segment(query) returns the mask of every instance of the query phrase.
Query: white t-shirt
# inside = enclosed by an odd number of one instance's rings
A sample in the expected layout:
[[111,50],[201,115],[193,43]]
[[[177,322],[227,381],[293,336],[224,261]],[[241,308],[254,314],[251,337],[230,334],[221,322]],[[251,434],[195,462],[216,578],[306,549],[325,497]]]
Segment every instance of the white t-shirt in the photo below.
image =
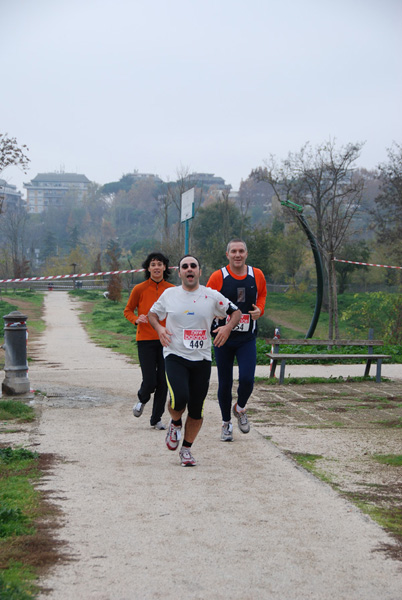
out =
[[190,292],[185,290],[180,286],[166,289],[160,297],[149,310],[158,316],[159,320],[166,318],[166,329],[172,333],[170,345],[162,349],[165,357],[171,353],[192,361],[205,360],[211,361],[211,346],[210,327],[215,316],[221,319],[225,317],[229,306],[236,308],[230,301],[217,291],[201,285],[194,291]]

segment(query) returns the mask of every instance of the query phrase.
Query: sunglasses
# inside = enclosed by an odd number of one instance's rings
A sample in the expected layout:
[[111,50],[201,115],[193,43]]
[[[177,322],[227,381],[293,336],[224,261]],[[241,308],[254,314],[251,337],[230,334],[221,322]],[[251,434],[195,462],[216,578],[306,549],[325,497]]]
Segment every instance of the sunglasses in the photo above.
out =
[[195,263],[193,262],[189,264],[187,263],[182,263],[180,267],[180,268],[185,270],[189,268],[189,267],[193,269],[197,268],[199,266]]

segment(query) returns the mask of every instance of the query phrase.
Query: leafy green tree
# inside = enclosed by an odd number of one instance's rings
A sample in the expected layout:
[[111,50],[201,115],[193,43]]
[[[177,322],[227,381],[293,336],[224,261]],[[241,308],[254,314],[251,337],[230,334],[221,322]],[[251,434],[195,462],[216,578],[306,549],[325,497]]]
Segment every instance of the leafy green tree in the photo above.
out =
[[79,229],[77,225],[75,225],[70,229],[69,233],[69,237],[68,244],[70,248],[70,249],[74,249],[80,245],[80,238]]
[[285,234],[277,238],[276,250],[271,258],[272,268],[276,281],[289,282],[295,290],[297,286],[296,279],[297,274],[299,273],[304,261],[307,248],[306,245],[306,237],[296,224],[292,224],[286,230]]
[[273,273],[275,272],[275,261],[274,256],[283,237],[283,234],[278,235],[272,231],[272,226],[270,229],[267,225],[254,228],[249,230],[244,237],[248,251],[248,263],[262,270],[267,280],[273,277]]
[[195,252],[202,262],[205,277],[213,271],[226,263],[226,247],[228,242],[233,238],[239,236],[242,224],[242,217],[238,208],[230,201],[223,199],[222,200],[200,208],[197,216],[194,220],[193,233],[193,242]]
[[[368,262],[370,255],[370,250],[367,245],[366,241],[362,240],[346,242],[340,249],[340,257],[345,257],[344,260],[352,260],[355,262]],[[357,270],[362,270],[367,271],[368,267],[363,265],[359,265],[348,263],[336,262],[335,267],[338,279],[338,290],[339,294],[343,294],[349,281],[351,274]]]
[[57,240],[55,235],[51,230],[47,230],[44,237],[42,247],[42,255],[44,259],[47,259],[48,257],[56,255],[57,251]]
[[402,344],[402,294],[392,294],[381,292],[374,292],[369,294],[355,296],[355,302],[347,309],[343,312],[342,319],[358,330],[373,328],[375,333],[375,338],[383,338],[387,343],[396,344]]

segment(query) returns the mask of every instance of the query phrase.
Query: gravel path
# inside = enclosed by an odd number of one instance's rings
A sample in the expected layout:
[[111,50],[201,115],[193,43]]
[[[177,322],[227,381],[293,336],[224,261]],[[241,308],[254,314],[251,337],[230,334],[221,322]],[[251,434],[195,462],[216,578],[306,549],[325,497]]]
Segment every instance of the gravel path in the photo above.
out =
[[390,540],[383,530],[327,486],[300,469],[253,428],[247,436],[236,431],[234,444],[222,444],[219,439],[220,417],[217,403],[211,392],[206,404],[204,425],[193,449],[199,465],[192,469],[180,467],[177,453],[168,451],[164,443],[164,433],[150,428],[147,411],[139,420],[132,417],[132,405],[140,380],[140,369],[124,358],[91,344],[79,321],[76,302],[65,293],[47,293],[45,308],[46,332],[30,351],[36,358],[30,369],[30,386],[47,394],[40,407],[41,416],[30,440],[40,452],[56,453],[61,458],[43,487],[51,490],[64,515],[59,537],[67,542],[73,561],[57,566],[41,584],[51,592],[41,595],[41,600],[132,600],[163,599],[302,600],[400,600],[402,593],[402,572],[400,564],[377,550]]

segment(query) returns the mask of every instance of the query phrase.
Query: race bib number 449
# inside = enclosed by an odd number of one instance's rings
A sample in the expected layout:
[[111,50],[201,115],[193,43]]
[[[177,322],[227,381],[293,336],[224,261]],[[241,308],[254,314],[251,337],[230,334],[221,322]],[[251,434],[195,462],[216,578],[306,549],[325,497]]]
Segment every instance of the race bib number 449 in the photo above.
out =
[[206,343],[208,339],[207,330],[203,329],[185,329],[183,332],[183,341],[186,348],[190,349],[194,349],[203,348]]

